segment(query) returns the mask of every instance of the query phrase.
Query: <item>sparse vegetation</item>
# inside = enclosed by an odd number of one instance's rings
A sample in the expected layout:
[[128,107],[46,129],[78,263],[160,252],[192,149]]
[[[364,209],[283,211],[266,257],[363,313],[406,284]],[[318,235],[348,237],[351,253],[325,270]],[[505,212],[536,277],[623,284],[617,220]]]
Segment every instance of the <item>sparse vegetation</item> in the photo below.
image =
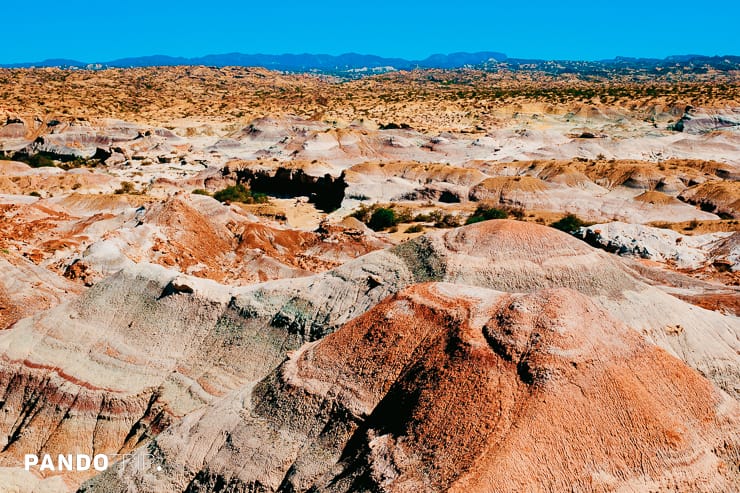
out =
[[100,161],[96,159],[88,159],[80,157],[72,157],[66,156],[59,160],[57,155],[45,152],[40,152],[30,155],[24,152],[17,152],[8,154],[0,154],[0,160],[11,160],[28,164],[31,168],[54,167],[58,167],[67,170],[82,167],[93,167],[99,165]]
[[698,220],[694,219],[695,220],[691,220],[688,225],[684,227],[684,230],[691,231],[695,230],[700,224]]
[[[103,115],[128,120],[143,114],[165,121],[173,117],[230,115],[236,118],[250,120],[264,115],[265,109],[279,105],[287,113],[306,115],[347,111],[347,118],[379,121],[385,129],[448,127],[448,113],[438,111],[440,104],[454,103],[461,113],[472,116],[476,121],[469,128],[488,128],[492,123],[492,107],[535,101],[546,104],[592,103],[595,99],[616,107],[627,107],[636,103],[648,107],[657,104],[669,106],[679,100],[690,101],[694,106],[732,104],[737,101],[738,83],[733,71],[724,69],[705,74],[696,67],[687,72],[684,67],[664,66],[659,73],[642,67],[626,68],[595,66],[579,62],[565,67],[520,67],[516,73],[505,69],[452,71],[426,70],[391,73],[337,83],[323,78],[310,78],[276,74],[269,78],[248,68],[202,68],[198,78],[190,77],[188,67],[162,67],[110,72],[67,71],[56,69],[37,70],[29,78],[21,71],[3,71],[5,100],[24,108],[46,114],[80,112],[82,117]],[[229,98],[214,103],[212,94],[229,93]],[[183,77],[189,77],[190,85],[176,83]],[[130,87],[136,87],[137,98],[130,98]],[[174,101],[180,102],[179,109],[173,114]],[[563,80],[563,70],[574,75]]]
[[373,212],[376,206],[372,206],[361,204],[357,210],[350,214],[351,217],[353,217],[366,224],[368,223]]
[[212,197],[221,202],[239,202],[247,204],[256,204],[267,203],[269,200],[266,194],[251,191],[242,184],[235,184],[237,185],[227,187],[214,193]]
[[488,220],[499,219],[504,219],[508,218],[508,212],[504,209],[483,205],[479,205],[473,213],[466,220],[465,224],[472,224]]
[[572,214],[568,214],[561,219],[550,224],[550,226],[556,229],[566,232],[571,233],[577,230],[581,227],[587,226],[590,224],[580,219],[577,215]]
[[372,213],[368,222],[368,226],[375,231],[380,231],[397,225],[399,221],[398,217],[393,209],[389,208],[378,208]]
[[[435,228],[451,228],[461,226],[461,216],[457,214],[443,211],[445,210],[437,209],[430,212],[413,215],[409,209],[405,207],[393,204],[385,206],[377,204],[370,206],[362,204],[351,216],[361,221],[366,224],[372,229],[378,231],[387,229],[402,223],[408,223],[413,222],[432,223]],[[417,224],[409,227],[405,232],[419,232],[423,230],[425,226]]]
[[435,212],[434,216],[436,216],[435,227],[440,228],[452,228],[460,226],[460,217],[457,215],[449,213],[443,213],[440,211],[433,211]]
[[56,165],[54,161],[50,158],[40,153],[31,156],[23,155],[18,155],[14,156],[14,159],[23,162],[34,168],[49,167],[55,167]]
[[195,189],[190,193],[194,194],[201,195],[211,196],[211,193],[206,190],[202,189]]
[[135,194],[136,192],[135,184],[132,182],[128,181],[124,181],[120,184],[121,186],[113,192],[116,194]]

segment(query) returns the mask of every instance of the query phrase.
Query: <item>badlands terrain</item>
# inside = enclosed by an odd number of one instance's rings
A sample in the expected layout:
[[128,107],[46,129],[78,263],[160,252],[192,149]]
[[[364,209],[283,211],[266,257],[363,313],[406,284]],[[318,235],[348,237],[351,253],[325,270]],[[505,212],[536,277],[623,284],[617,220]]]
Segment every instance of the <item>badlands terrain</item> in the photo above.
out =
[[[736,71],[603,76],[531,71],[419,70],[344,79],[329,75],[287,74],[252,68],[163,67],[102,70],[0,69],[0,492],[300,492],[740,491],[740,76]],[[24,469],[25,454],[105,454],[111,461],[106,472]]]

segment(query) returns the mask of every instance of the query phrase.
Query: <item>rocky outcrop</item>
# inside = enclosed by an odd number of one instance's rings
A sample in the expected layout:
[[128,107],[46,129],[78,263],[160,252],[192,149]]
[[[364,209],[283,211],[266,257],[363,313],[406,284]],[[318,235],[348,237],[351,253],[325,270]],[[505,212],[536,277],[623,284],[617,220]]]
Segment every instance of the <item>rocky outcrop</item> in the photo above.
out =
[[714,181],[712,182],[702,183],[691,187],[681,192],[679,198],[687,202],[700,206],[703,210],[707,210],[726,217],[740,218],[740,181],[728,181],[718,182]]
[[698,110],[688,107],[681,119],[669,126],[672,130],[694,134],[699,134],[726,129],[735,129],[740,128],[740,113],[737,109],[714,111]]
[[62,302],[79,294],[83,290],[79,286],[36,265],[29,260],[4,249],[0,256],[0,331],[5,330],[19,320],[48,309]]
[[619,255],[629,255],[651,260],[670,263],[681,269],[696,270],[711,264],[716,261],[727,262],[727,268],[733,271],[740,270],[740,263],[737,262],[740,252],[737,247],[737,239],[730,245],[729,238],[733,236],[738,237],[740,233],[714,233],[690,236],[678,233],[674,231],[641,225],[614,222],[614,223],[599,224],[580,228],[575,234],[590,244]]
[[[111,455],[111,460],[161,431],[166,425],[237,387],[262,378],[283,360],[285,352],[320,337],[347,320],[372,307],[389,294],[412,281],[401,265],[389,269],[382,252],[358,265],[343,267],[329,275],[300,282],[289,280],[234,292],[213,282],[186,276],[152,265],[134,265],[93,286],[79,299],[65,303],[35,317],[22,320],[0,334],[0,386],[4,412],[0,427],[5,438],[0,463],[9,466],[19,464],[25,453],[99,453]],[[71,474],[78,482],[86,476]]]

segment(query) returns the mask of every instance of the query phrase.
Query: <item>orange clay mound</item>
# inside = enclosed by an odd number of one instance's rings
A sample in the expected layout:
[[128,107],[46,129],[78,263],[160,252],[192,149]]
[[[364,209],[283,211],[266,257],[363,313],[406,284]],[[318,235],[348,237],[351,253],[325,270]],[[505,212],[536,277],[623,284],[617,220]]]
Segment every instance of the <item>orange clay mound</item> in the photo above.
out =
[[641,194],[635,197],[635,200],[651,204],[665,205],[668,204],[679,203],[679,201],[673,197],[657,191],[646,191]]
[[373,409],[343,465],[343,473],[332,478],[344,486],[329,487],[329,491],[354,491],[345,475],[354,478],[354,485],[373,483],[387,491],[509,491],[564,491],[572,488],[593,491],[607,491],[623,487],[639,489],[676,488],[683,491],[730,490],[738,486],[737,459],[738,406],[692,370],[600,310],[586,298],[570,290],[548,290],[529,295],[508,295],[444,284],[418,285],[391,299],[302,354],[297,361],[297,379],[330,382],[360,408]]

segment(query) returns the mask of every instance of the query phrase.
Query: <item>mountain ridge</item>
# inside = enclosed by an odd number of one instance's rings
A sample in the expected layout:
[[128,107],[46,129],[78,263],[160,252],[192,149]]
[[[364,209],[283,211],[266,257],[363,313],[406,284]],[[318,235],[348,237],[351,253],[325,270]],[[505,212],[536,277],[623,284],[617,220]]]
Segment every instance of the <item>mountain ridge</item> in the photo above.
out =
[[353,73],[374,73],[398,70],[429,69],[455,69],[471,67],[489,70],[503,69],[516,70],[536,70],[562,72],[575,71],[588,71],[608,69],[624,69],[661,70],[677,68],[682,70],[701,71],[708,67],[719,70],[740,70],[740,56],[730,55],[718,56],[694,55],[672,55],[662,59],[618,56],[612,59],[590,61],[511,58],[501,52],[483,51],[479,52],[458,52],[447,54],[434,54],[424,59],[418,60],[353,53],[337,55],[302,53],[274,55],[237,53],[211,54],[200,57],[175,57],[167,55],[154,55],[121,58],[105,62],[89,62],[59,58],[33,62],[0,64],[0,68],[69,68],[84,69],[129,68],[161,66],[209,66],[222,67],[233,66],[262,67],[268,69],[289,72]]

